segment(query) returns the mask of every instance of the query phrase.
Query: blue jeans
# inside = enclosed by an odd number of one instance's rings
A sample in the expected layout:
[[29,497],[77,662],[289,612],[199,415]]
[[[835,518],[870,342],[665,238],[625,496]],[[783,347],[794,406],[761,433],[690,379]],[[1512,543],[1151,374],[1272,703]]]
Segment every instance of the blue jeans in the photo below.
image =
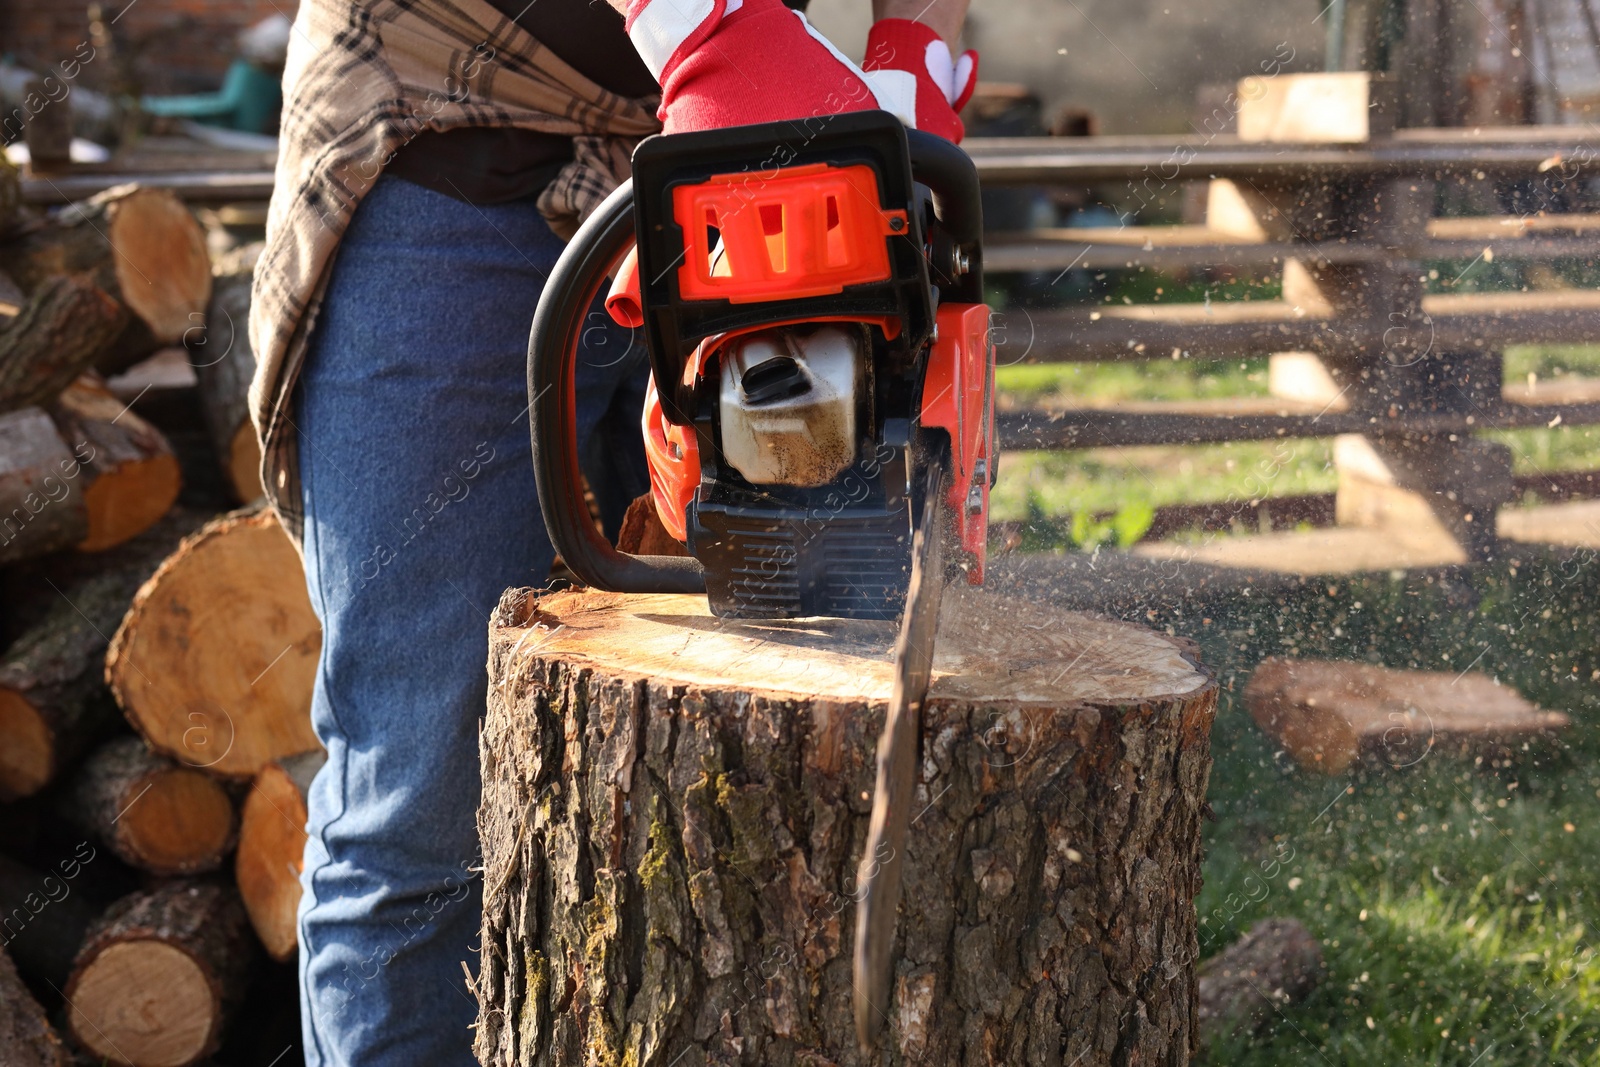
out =
[[[487,620],[505,587],[545,583],[553,556],[537,503],[528,436],[525,354],[531,318],[545,278],[563,248],[529,201],[478,208],[395,178],[382,178],[360,205],[338,252],[295,401],[305,523],[306,580],[324,635],[311,716],[330,758],[312,784],[299,921],[301,990],[306,1063],[319,1066],[472,1065],[470,1030],[477,1008],[464,980],[463,961],[475,971],[481,900],[475,813],[480,793],[476,734],[486,701]],[[612,526],[628,500],[648,485],[637,430],[647,364],[644,349],[596,309],[578,370],[579,429],[591,461],[589,473]]]

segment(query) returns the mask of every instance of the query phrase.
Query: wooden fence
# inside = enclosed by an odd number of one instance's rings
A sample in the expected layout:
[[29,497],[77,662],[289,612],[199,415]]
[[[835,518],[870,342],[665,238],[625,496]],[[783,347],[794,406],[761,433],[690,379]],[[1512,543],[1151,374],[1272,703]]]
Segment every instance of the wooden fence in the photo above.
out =
[[[1427,264],[1446,261],[1591,261],[1600,256],[1600,215],[1568,213],[1575,191],[1600,176],[1600,128],[1585,126],[1391,130],[1383,125],[1395,97],[1382,75],[1284,75],[1253,96],[1241,86],[1236,133],[1179,138],[975,139],[966,142],[986,186],[1083,187],[1111,184],[1134,206],[1180,197],[1184,186],[1205,186],[1206,222],[1196,225],[1144,225],[1133,211],[1121,226],[990,233],[984,259],[990,272],[1226,267],[1281,275],[1281,299],[1030,308],[1008,318],[1002,362],[1271,359],[1271,396],[1087,408],[1008,407],[999,414],[999,437],[1008,449],[1059,449],[1316,437],[1333,437],[1340,482],[1335,509],[1340,524],[1432,536],[1458,546],[1461,559],[1485,558],[1496,552],[1495,513],[1527,484],[1512,478],[1510,450],[1478,436],[1483,430],[1600,424],[1600,379],[1507,384],[1501,354],[1511,344],[1600,341],[1600,291],[1576,288],[1495,293],[1428,293]],[[272,175],[257,169],[237,173],[172,171],[137,176],[200,203],[260,200],[270,193]],[[1524,214],[1436,218],[1436,206],[1511,181],[1524,182]],[[41,204],[76,199],[129,176],[76,167],[72,173],[24,182],[24,197]],[[1298,107],[1295,94],[1309,84],[1319,94],[1316,108]]]
[[[1280,275],[1283,295],[1276,300],[1077,306],[1013,314],[1005,320],[1002,360],[1038,362],[1271,359],[1271,397],[1119,405],[1108,408],[1020,407],[999,415],[1001,440],[1007,448],[1057,449],[1333,436],[1340,481],[1336,510],[1339,523],[1448,540],[1469,560],[1496,553],[1495,511],[1516,495],[1509,448],[1477,437],[1484,430],[1600,423],[1600,381],[1503,382],[1502,353],[1509,344],[1600,341],[1600,291],[1579,288],[1493,293],[1428,293],[1428,264],[1443,261],[1593,261],[1600,253],[1600,215],[1559,213],[1580,185],[1600,176],[1600,130],[1588,127],[1524,127],[1474,130],[1399,130],[1365,141],[1341,143],[1253,143],[1234,135],[1175,140],[1158,138],[1020,139],[969,142],[986,186],[1113,186],[1131,203],[1175,198],[1181,184],[1206,182],[1206,222],[1199,225],[1140,225],[1133,211],[1122,226],[991,234],[984,259],[990,272],[1227,267]],[[1522,180],[1527,214],[1435,218],[1436,204],[1513,180]]]

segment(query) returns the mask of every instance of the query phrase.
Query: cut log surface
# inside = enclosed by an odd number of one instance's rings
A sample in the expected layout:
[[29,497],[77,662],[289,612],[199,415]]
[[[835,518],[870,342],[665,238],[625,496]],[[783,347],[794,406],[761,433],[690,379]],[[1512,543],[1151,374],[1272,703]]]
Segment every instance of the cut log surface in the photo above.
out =
[[173,506],[181,488],[180,466],[165,438],[156,429],[128,410],[128,405],[117,399],[97,377],[85,376],[63,392],[50,409],[60,433],[77,454],[84,457],[82,497],[87,513],[87,535],[76,547],[83,551],[100,551],[123,542],[151,526]]
[[124,542],[150,526],[173,506],[182,484],[178,464],[165,437],[115,399],[98,380],[86,376],[68,388],[45,410],[26,408],[0,415],[0,565],[60,550],[99,551]]
[[489,712],[481,735],[484,904],[476,1053],[485,1065],[577,1065],[598,1062],[793,1065],[1185,1062],[1196,1042],[1194,963],[1202,817],[1217,687],[1186,642],[1130,625],[957,587],[945,594],[930,702],[922,714],[920,776],[904,871],[893,1004],[885,1004],[885,1050],[864,1056],[856,1047],[851,1004],[855,874],[867,828],[877,740],[892,683],[893,624],[822,619],[764,622],[715,619],[700,596],[508,592],[491,627]]
[[1267,919],[1256,922],[1245,936],[1200,966],[1199,973],[1199,1016],[1203,1042],[1209,1044],[1234,1032],[1259,1029],[1284,1007],[1305,999],[1316,987],[1324,974],[1321,945],[1297,919]]
[[95,1055],[134,1067],[184,1067],[216,1051],[225,1021],[239,1005],[250,977],[255,951],[242,904],[233,888],[207,883],[180,881],[122,899],[111,907],[88,934],[65,994],[70,1007],[69,1026],[74,1040]]
[[194,874],[217,868],[233,842],[236,823],[232,800],[215,778],[151,752],[140,737],[122,737],[106,743],[93,753],[77,772],[68,805],[72,821],[95,835],[128,865],[160,875]]
[[133,596],[186,533],[192,532],[204,519],[191,512],[174,512],[133,540],[96,558],[94,567],[72,568],[79,573],[48,578],[41,585],[45,600],[28,627],[0,657],[0,798],[16,798],[37,792],[117,722],[116,707],[105,688],[104,667],[108,639],[122,619]]
[[275,960],[286,961],[294,955],[297,942],[296,913],[301,894],[300,882],[308,816],[306,799],[312,779],[327,759],[321,749],[272,762],[261,770],[244,803],[235,868],[236,882],[255,931],[268,952]]
[[[256,433],[249,416],[247,394],[256,363],[246,328],[250,305],[251,274],[247,265],[243,273],[217,276],[207,314],[204,345],[191,342],[191,359],[199,375],[201,399],[206,421],[228,481],[242,504],[254,501],[263,495],[260,473],[261,456]],[[253,257],[240,261],[253,264]]]
[[179,198],[167,191],[125,184],[58,212],[47,225],[37,227],[0,247],[0,264],[30,295],[51,279],[69,274],[91,282],[125,309],[125,324],[119,335],[95,360],[96,367],[107,374],[125,368],[162,345],[180,343],[186,332],[202,323],[211,288],[211,271],[203,229]]
[[111,643],[106,666],[108,682],[126,716],[153,748],[184,764],[227,777],[250,778],[273,759],[306,751],[318,746],[310,724],[310,704],[321,629],[310,604],[300,559],[270,511],[234,513],[213,522],[183,542],[138,593]]
[[1568,715],[1544,710],[1485,674],[1402,670],[1355,662],[1272,658],[1262,661],[1244,689],[1243,700],[1257,724],[1287,750],[1300,766],[1328,775],[1340,773],[1363,756],[1396,768],[1416,765],[1436,749],[1464,751],[1514,742],[1564,729],[1570,721]]
[[42,1008],[21,980],[4,948],[0,948],[0,1062],[7,1067],[67,1067],[70,1061],[66,1047],[49,1022]]

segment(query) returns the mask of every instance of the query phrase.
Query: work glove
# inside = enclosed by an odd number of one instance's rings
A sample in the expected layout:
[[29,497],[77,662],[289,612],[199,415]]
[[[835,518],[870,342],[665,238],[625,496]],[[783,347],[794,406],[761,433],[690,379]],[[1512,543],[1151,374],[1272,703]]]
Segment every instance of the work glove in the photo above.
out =
[[890,71],[907,72],[915,78],[914,126],[959,144],[964,134],[964,126],[957,114],[971,97],[977,81],[978,53],[969,50],[954,58],[946,42],[927,25],[907,19],[885,19],[874,23],[869,33],[863,66],[869,78],[880,78]]
[[917,125],[921,94],[917,72],[888,63],[870,73],[855,65],[810,25],[802,13],[788,9],[780,0],[630,0],[625,25],[633,44],[662,87],[662,101],[658,114],[668,134],[873,109],[888,110],[909,125]]

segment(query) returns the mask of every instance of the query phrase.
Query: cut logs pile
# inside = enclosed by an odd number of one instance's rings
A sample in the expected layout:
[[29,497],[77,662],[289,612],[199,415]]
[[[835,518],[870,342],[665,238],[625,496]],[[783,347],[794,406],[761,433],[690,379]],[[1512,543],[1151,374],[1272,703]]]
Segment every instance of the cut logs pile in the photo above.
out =
[[[320,636],[296,553],[274,518],[259,507],[258,460],[243,398],[254,364],[246,337],[250,253],[224,256],[215,275],[204,232],[184,204],[165,192],[129,186],[44,215],[17,207],[14,171],[0,158],[0,960],[0,1064],[28,1067],[83,1061],[133,1064],[248,1063],[270,1045],[265,1063],[295,1037],[292,969],[306,788],[323,758],[310,727],[310,696]],[[274,1024],[289,1034],[275,1043],[261,1029]]]

